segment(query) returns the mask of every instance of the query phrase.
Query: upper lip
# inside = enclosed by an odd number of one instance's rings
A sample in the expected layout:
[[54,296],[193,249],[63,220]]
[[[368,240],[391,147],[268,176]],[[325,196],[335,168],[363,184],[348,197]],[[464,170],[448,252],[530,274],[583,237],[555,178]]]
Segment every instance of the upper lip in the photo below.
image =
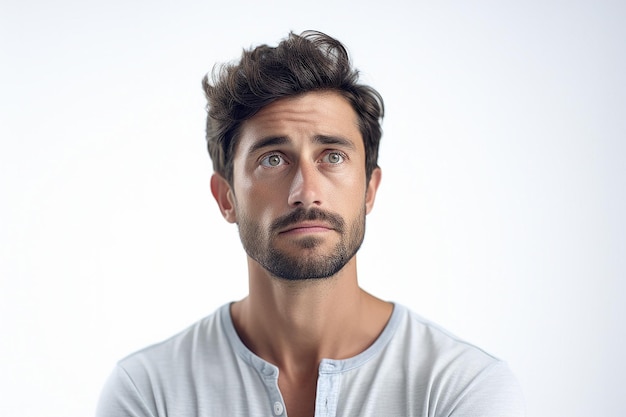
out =
[[318,221],[304,221],[302,222],[294,223],[280,230],[279,233],[282,233],[297,229],[304,228],[312,228],[314,227],[325,228],[330,230],[334,230],[334,227],[327,223]]

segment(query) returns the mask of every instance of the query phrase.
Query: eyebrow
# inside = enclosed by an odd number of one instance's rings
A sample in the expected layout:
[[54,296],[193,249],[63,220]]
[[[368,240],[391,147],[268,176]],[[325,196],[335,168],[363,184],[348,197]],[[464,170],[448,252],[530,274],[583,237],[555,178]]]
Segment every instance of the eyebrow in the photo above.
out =
[[357,149],[356,148],[355,144],[350,140],[346,138],[342,137],[334,136],[320,135],[316,135],[313,139],[315,143],[321,144],[334,145],[338,145],[353,150]]
[[250,155],[256,152],[261,149],[274,146],[286,144],[290,142],[289,138],[282,136],[269,136],[271,137],[266,137],[259,140],[252,145],[248,150],[248,154]]
[[[249,148],[248,154],[252,154],[264,148],[287,144],[291,142],[290,138],[283,136],[271,136],[260,139]],[[356,147],[355,145],[351,140],[342,137],[325,135],[317,135],[313,137],[313,143],[328,145],[336,145],[350,149],[355,151]]]

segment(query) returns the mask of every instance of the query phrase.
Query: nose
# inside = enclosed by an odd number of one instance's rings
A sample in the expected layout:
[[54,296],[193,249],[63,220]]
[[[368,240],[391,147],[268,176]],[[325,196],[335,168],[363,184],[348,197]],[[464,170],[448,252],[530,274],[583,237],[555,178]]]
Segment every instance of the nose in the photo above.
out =
[[321,204],[320,181],[320,174],[314,163],[300,162],[293,177],[289,193],[288,204],[293,207],[298,207],[298,206],[306,208]]

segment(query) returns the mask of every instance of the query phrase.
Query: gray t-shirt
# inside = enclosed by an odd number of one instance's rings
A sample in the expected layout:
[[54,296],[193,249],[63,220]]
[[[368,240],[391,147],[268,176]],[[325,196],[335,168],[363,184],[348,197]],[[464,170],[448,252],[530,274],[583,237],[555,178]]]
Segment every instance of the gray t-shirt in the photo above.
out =
[[[325,359],[319,365],[315,416],[401,417],[416,416],[441,417],[446,416],[469,417],[524,417],[524,408],[520,387],[506,364],[472,345],[462,341],[401,305],[395,304],[391,318],[378,339],[366,350],[352,358],[339,360]],[[229,305],[224,305],[214,313],[170,339],[137,352],[120,361],[104,387],[97,409],[97,417],[146,416],[194,417],[209,416],[231,417],[256,416],[287,416],[278,384],[278,368],[255,355],[239,339],[231,319]]]

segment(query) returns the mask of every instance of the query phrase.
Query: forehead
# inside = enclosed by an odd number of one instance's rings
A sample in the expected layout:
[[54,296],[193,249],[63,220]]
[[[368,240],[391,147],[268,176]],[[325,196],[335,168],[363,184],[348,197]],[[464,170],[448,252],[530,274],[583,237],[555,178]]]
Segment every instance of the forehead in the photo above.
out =
[[363,143],[358,123],[357,115],[348,100],[338,93],[333,91],[308,92],[298,96],[280,99],[264,107],[255,115],[242,123],[238,148],[246,148],[253,146],[255,142],[271,137],[285,137],[295,140],[299,138],[312,138],[316,136],[332,136],[345,138],[353,142],[356,148],[363,148]]

